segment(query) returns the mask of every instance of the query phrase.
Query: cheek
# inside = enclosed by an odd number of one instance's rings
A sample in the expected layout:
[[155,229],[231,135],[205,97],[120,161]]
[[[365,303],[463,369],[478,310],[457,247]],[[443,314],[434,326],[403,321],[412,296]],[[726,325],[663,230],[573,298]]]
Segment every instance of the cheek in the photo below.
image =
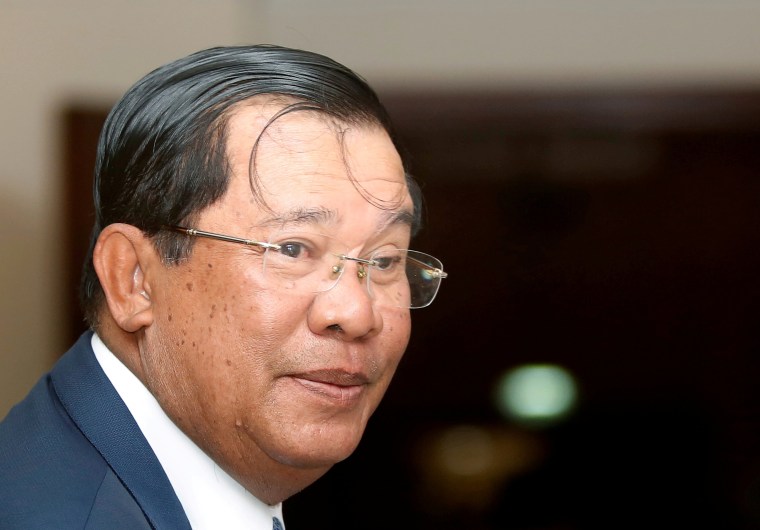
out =
[[385,358],[388,374],[388,380],[393,375],[407,347],[411,333],[411,322],[409,312],[394,312],[384,316],[384,327],[382,332],[384,336],[382,343],[382,350],[385,354]]
[[[251,271],[251,267],[238,260],[225,255],[224,259],[213,259],[199,260],[200,264],[193,267],[189,266],[168,285],[168,292],[171,298],[166,301],[170,309],[166,319],[175,325],[197,331],[207,339],[219,334],[224,335],[233,332],[246,320],[255,319],[265,313],[260,306],[258,294],[266,291],[259,277]],[[179,318],[175,319],[172,313],[173,308]]]
[[411,316],[409,310],[398,312],[392,313],[385,318],[385,328],[387,332],[393,339],[397,343],[401,345],[401,351],[399,356],[402,355],[411,336]]
[[171,270],[157,290],[154,309],[156,316],[155,323],[146,332],[165,360],[154,359],[178,373],[198,371],[210,373],[224,363],[224,341],[234,345],[234,309],[241,291],[232,287],[233,281],[218,281],[233,278],[228,272],[219,270],[210,262],[198,263]]
[[[227,258],[226,267],[206,265],[204,274],[193,292],[188,304],[198,308],[189,310],[190,315],[194,312],[198,318],[194,332],[199,336],[198,340],[212,347],[220,369],[232,372],[231,377],[243,378],[242,374],[270,373],[278,366],[285,344],[305,326],[306,307],[303,300],[279,289],[273,289],[268,285],[259,268],[251,266],[250,260]],[[256,381],[240,381],[243,386],[251,386]]]

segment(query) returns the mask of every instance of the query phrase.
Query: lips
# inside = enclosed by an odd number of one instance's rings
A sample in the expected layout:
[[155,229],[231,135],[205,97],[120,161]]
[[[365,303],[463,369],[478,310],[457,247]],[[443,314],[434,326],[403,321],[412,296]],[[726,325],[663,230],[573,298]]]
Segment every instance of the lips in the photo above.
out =
[[341,370],[318,370],[305,373],[301,373],[292,375],[292,379],[304,387],[305,389],[318,395],[338,402],[348,404],[358,399],[369,382],[368,377],[360,373],[352,373]]

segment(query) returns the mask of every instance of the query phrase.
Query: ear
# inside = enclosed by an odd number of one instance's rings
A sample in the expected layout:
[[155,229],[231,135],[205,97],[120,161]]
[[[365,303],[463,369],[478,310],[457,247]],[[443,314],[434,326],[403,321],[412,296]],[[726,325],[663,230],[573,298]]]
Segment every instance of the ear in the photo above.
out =
[[126,332],[132,333],[151,325],[154,317],[149,285],[145,273],[158,258],[151,241],[136,227],[126,224],[117,223],[106,226],[99,235],[93,254],[94,266],[102,286],[111,316],[117,325]]

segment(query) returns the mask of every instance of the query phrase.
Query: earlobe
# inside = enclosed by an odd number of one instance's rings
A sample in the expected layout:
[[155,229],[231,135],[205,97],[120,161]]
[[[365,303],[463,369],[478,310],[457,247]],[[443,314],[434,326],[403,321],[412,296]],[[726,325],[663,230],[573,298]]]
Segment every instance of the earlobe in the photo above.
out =
[[105,227],[99,237],[93,253],[93,262],[106,298],[108,309],[113,320],[123,331],[133,333],[153,323],[153,307],[150,292],[150,288],[145,273],[153,253],[152,244],[137,227],[125,224],[117,223]]

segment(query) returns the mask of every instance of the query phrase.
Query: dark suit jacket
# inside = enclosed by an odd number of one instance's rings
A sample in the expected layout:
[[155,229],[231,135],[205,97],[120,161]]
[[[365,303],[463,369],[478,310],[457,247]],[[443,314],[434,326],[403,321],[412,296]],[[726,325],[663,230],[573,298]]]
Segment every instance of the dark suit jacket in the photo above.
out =
[[91,333],[85,333],[46,376],[41,379],[23,401],[13,408],[0,425],[0,530],[25,529],[189,529],[190,525],[163,469],[130,413],[96,360],[90,344]]

